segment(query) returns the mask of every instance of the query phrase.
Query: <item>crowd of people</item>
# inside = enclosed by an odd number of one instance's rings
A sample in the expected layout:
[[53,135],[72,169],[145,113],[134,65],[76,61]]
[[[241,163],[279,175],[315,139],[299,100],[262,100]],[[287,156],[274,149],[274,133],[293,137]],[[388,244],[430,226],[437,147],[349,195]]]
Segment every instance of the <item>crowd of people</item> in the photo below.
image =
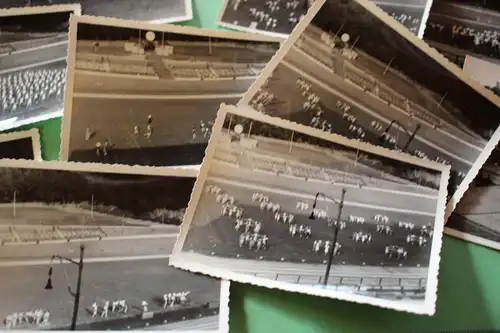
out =
[[[268,249],[268,238],[274,236],[263,233],[264,229],[269,228],[273,216],[276,223],[283,225],[292,239],[296,239],[307,248],[312,242],[312,253],[317,254],[328,255],[331,249],[335,255],[340,255],[342,246],[352,247],[354,243],[369,244],[380,236],[370,234],[369,230],[374,224],[378,235],[384,235],[384,241],[387,241],[387,236],[394,237],[394,243],[386,245],[385,255],[390,259],[395,258],[404,259],[408,258],[408,251],[412,251],[401,246],[401,241],[405,242],[410,248],[425,246],[432,235],[431,224],[416,228],[414,223],[394,220],[387,215],[378,214],[368,217],[352,215],[346,216],[345,220],[339,221],[334,220],[330,217],[325,209],[313,208],[313,214],[320,224],[324,222],[327,227],[337,227],[342,230],[349,226],[350,230],[354,229],[350,238],[353,244],[341,244],[337,242],[334,249],[331,241],[316,238],[312,225],[296,222],[295,215],[309,214],[309,212],[304,213],[309,207],[313,207],[308,200],[297,200],[295,207],[296,212],[287,211],[275,200],[263,192],[253,192],[252,197],[252,202],[263,211],[270,213],[267,220],[263,217],[258,220],[248,217],[244,217],[243,210],[238,217],[232,216],[235,220],[234,229],[238,232],[239,238],[238,242],[240,248],[246,247],[250,251],[257,252]],[[223,199],[215,200],[221,204],[230,204],[234,205],[237,199],[227,193],[220,187],[213,185],[208,185],[205,192]],[[401,239],[405,232],[405,237]]]
[[[302,0],[270,0],[259,2],[261,3],[256,2],[253,6],[247,2],[249,0],[237,0],[232,8],[236,11],[241,10],[240,6],[245,5],[247,8],[249,26],[255,29],[270,31],[275,31],[278,27],[287,26],[291,31],[307,12],[308,5],[308,1]],[[287,24],[282,24],[284,20]]]
[[4,324],[6,329],[17,329],[21,328],[26,329],[40,328],[46,326],[50,324],[50,312],[46,310],[42,309],[35,309],[25,312],[16,312],[9,315],[4,319]]
[[[101,318],[108,318],[109,312],[113,313],[117,315],[127,315],[129,310],[129,304],[123,299],[112,301],[104,300],[101,306],[96,302],[92,303],[91,308],[90,306],[92,318],[100,317]],[[190,291],[181,291],[183,292],[167,293],[163,294],[163,309],[171,308],[177,305],[186,305],[189,301],[188,296],[190,293]],[[140,309],[144,312],[148,312],[151,310],[149,304],[145,299],[140,304]]]
[[403,25],[409,30],[415,34],[419,32],[420,27],[421,19],[420,17],[415,17],[408,14],[403,13],[399,13],[391,12],[391,17]]
[[65,79],[65,69],[61,68],[41,68],[39,69],[28,69],[23,71],[19,71],[9,74],[0,75],[0,84],[2,113],[13,114],[20,112],[27,111],[55,98],[62,101],[64,95]]
[[492,27],[487,29],[483,25],[474,27],[468,26],[464,23],[459,23],[451,25],[440,23],[431,16],[426,27],[425,38],[431,40],[445,44],[451,45],[471,52],[496,58],[500,58],[500,31]]

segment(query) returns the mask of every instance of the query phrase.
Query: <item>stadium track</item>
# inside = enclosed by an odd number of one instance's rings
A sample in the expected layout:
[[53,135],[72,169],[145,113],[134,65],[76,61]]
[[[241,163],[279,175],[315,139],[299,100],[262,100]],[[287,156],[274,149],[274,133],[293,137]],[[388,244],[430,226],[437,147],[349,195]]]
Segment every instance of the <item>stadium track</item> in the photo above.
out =
[[[149,304],[150,311],[160,310],[162,305],[159,300],[164,293],[191,290],[190,299],[194,304],[214,303],[219,304],[220,286],[219,281],[170,267],[167,259],[111,262],[101,263],[86,263],[83,270],[82,291],[78,323],[99,322],[100,318],[92,319],[88,311],[91,305],[95,301],[101,306],[105,300],[125,299],[129,305],[129,314],[141,314],[140,303],[145,299]],[[49,291],[44,289],[48,269],[48,265],[14,267],[0,267],[0,293],[4,299],[10,299],[0,305],[0,317],[4,318],[11,313],[26,311],[37,308],[41,308],[51,312],[51,324],[55,327],[64,327],[69,326],[73,307],[73,299],[66,288],[66,284],[76,280],[77,270],[71,265],[54,265],[52,278],[54,289]],[[118,316],[110,312],[110,319]],[[67,282],[63,270],[67,275]],[[179,322],[176,326],[183,326]],[[218,316],[213,316],[216,321]]]
[[[239,257],[257,259],[262,256],[264,260],[279,261],[283,260],[293,262],[322,263],[325,259],[325,255],[312,253],[312,242],[319,239],[328,240],[332,239],[333,229],[327,226],[326,220],[318,219],[312,221],[308,219],[310,211],[298,211],[295,206],[299,198],[280,196],[272,192],[252,190],[213,181],[209,179],[208,184],[214,184],[220,187],[227,193],[237,198],[235,204],[243,209],[243,218],[249,217],[262,222],[262,233],[269,236],[269,249],[258,252],[251,251],[244,247],[239,249],[238,240],[239,233],[234,228],[235,219],[221,216],[221,205],[215,202],[215,196],[204,192],[197,207],[204,214],[195,216],[182,251],[193,251],[225,257]],[[371,218],[376,214],[385,214],[381,210],[363,209],[346,205],[342,214],[342,221],[349,215],[362,216],[367,219],[364,225],[347,223],[346,229],[339,232],[338,242],[342,245],[341,254],[335,257],[335,263],[341,263],[349,265],[397,266],[401,264],[408,266],[428,266],[430,246],[421,248],[407,246],[406,241],[407,231],[396,228],[393,237],[376,233],[376,224]],[[256,204],[252,203],[251,199],[253,192],[259,192],[269,196],[272,202],[280,204],[284,211],[294,213],[296,217],[293,223],[312,226],[312,238],[308,240],[293,239],[288,233],[288,225],[274,221],[274,213],[261,211]],[[401,245],[408,249],[409,255],[407,260],[390,259],[383,254],[385,245]],[[409,214],[398,214],[387,212],[392,222],[400,220],[414,222],[418,229],[419,223],[432,222],[427,219],[423,221]],[[350,238],[355,231],[370,232],[372,236],[373,244],[354,243]],[[331,217],[336,218],[337,207],[334,203],[327,206],[319,199],[317,208],[326,210]],[[307,201],[312,206],[312,199]]]

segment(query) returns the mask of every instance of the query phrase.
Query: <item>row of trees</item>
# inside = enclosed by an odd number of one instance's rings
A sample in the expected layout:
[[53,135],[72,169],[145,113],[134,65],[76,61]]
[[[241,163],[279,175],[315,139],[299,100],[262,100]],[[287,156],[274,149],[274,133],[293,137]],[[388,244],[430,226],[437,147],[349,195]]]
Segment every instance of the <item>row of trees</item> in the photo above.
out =
[[134,218],[143,218],[158,208],[176,211],[185,208],[188,204],[195,179],[180,177],[159,177],[136,175],[122,175],[117,179],[113,174],[95,173],[88,173],[69,171],[34,169],[10,168],[0,168],[0,196],[1,202],[6,203],[13,202],[15,192],[16,202],[34,202],[50,204],[80,204],[90,206],[92,201],[97,212],[102,208],[104,212]]

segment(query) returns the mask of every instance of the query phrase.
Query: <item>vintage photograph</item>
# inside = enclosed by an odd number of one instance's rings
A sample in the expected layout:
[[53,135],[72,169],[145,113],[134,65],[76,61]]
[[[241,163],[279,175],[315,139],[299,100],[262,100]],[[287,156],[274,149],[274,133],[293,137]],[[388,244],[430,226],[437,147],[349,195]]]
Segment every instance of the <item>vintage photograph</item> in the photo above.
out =
[[495,95],[500,96],[500,60],[495,61],[493,60],[487,60],[467,55],[464,62],[463,71],[468,75],[485,87],[493,92]]
[[431,47],[435,48],[450,60],[462,68],[465,59],[467,55],[478,57],[485,57],[495,59],[500,59],[500,2],[495,0],[434,0],[430,12],[425,30],[424,39]]
[[486,164],[483,167],[457,206],[454,212],[448,220],[445,229],[445,233],[465,240],[495,249],[500,251],[500,212],[498,208],[500,200],[500,168],[499,164],[500,158],[500,151],[497,147]]
[[0,130],[5,130],[40,121],[62,116],[63,112],[63,102],[66,74],[66,62],[68,43],[68,30],[70,14],[80,14],[80,5],[53,6],[0,10],[0,89],[2,93],[0,97]]
[[29,130],[9,133],[0,133],[0,159],[14,159],[37,160],[42,160],[40,138],[38,129],[34,128]]
[[190,331],[227,332],[228,312],[228,284],[206,276],[198,275],[169,266],[169,260],[195,180],[196,172],[154,168],[94,165],[75,163],[2,160],[0,164],[1,203],[0,248],[0,294],[6,302],[0,303],[1,328],[7,330],[152,330],[174,332]]
[[218,115],[211,141],[186,213],[171,261],[174,266],[210,275],[263,286],[365,303],[423,314],[433,314],[435,305],[437,266],[441,244],[449,166],[398,153],[261,114],[250,109],[223,106]]
[[469,77],[422,41],[392,21],[383,21],[384,13],[371,2],[350,0],[328,0],[322,7],[314,5],[310,10],[311,16],[304,18],[304,29],[297,29],[283,45],[260,77],[244,96],[238,105],[251,105],[255,110],[302,124],[419,157],[423,159],[451,165],[452,169],[448,192],[452,197],[451,206],[456,204],[495,146],[500,136],[500,115],[498,111],[500,99]]
[[16,8],[21,7],[44,6],[58,4],[80,4],[84,15],[107,17],[135,20],[147,21],[160,24],[192,20],[193,16],[192,0],[143,0],[139,1],[127,0],[0,0],[0,8]]
[[252,34],[214,31],[190,27],[166,26],[159,30],[158,25],[128,21],[86,17],[71,17],[68,80],[61,149],[62,160],[134,165],[169,166],[194,165],[201,163],[216,115],[221,103],[236,104],[255,80],[279,47],[279,39]]
[[[298,23],[306,14],[309,8],[316,0],[276,0],[272,1],[252,0],[225,0],[219,13],[218,20],[218,25],[228,28],[244,31],[264,34],[286,38],[293,30]],[[378,0],[373,2],[416,35],[422,37],[425,27],[425,19],[432,2],[432,0]]]

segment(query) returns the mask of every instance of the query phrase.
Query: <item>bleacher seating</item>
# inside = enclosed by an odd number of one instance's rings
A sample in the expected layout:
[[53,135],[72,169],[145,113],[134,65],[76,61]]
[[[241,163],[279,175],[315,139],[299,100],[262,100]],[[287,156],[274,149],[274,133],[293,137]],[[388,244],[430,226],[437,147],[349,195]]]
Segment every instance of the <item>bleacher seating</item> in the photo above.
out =
[[39,105],[51,99],[56,98],[62,99],[65,85],[65,74],[66,70],[63,68],[46,68],[42,69],[30,69],[0,76],[1,106],[2,113],[14,113],[17,111]]

